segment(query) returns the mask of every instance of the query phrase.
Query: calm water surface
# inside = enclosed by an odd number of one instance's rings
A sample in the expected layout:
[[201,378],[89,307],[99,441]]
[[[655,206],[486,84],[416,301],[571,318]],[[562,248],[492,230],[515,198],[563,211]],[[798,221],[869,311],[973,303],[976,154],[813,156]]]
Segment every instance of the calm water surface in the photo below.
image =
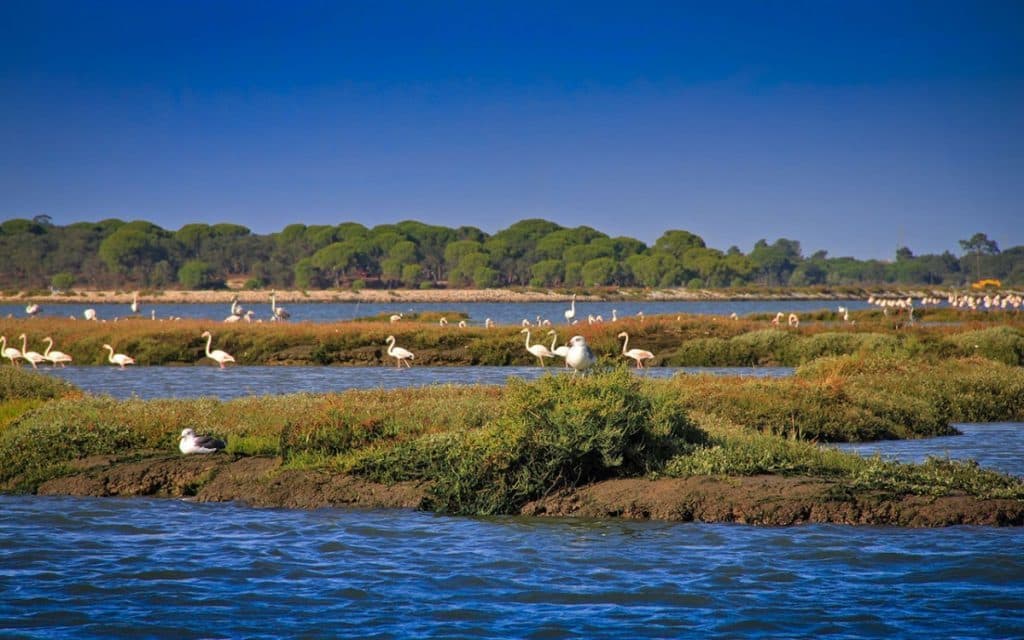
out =
[[[486,366],[458,367],[417,367],[398,369],[394,367],[253,366],[231,367],[222,370],[214,366],[117,368],[113,366],[74,366],[61,369],[41,367],[40,372],[61,377],[92,393],[105,394],[121,398],[136,396],[143,398],[216,396],[222,398],[256,395],[308,392],[332,392],[355,388],[390,388],[442,384],[502,384],[510,377],[534,380],[546,372],[561,375],[566,371],[561,367],[508,367]],[[692,373],[703,372],[721,375],[741,375],[765,377],[779,377],[792,375],[794,369],[783,367],[672,368],[660,367],[634,371],[636,375],[664,378],[683,372]]]
[[[533,322],[538,315],[557,324],[565,324],[564,311],[569,310],[569,304],[561,302],[511,303],[395,303],[382,304],[346,303],[288,303],[284,305],[292,315],[291,321],[335,322],[375,316],[381,314],[436,312],[459,312],[469,314],[469,323],[481,326],[487,317],[500,324],[519,324],[524,317]],[[618,311],[618,317],[632,316],[641,310],[646,315],[687,313],[691,314],[727,316],[734,312],[741,316],[752,313],[803,312],[834,309],[839,305],[855,310],[870,308],[866,301],[803,301],[743,300],[745,301],[591,302],[576,303],[576,319],[585,323],[589,315],[601,315],[606,320],[611,320],[613,308]],[[230,314],[229,304],[145,304],[140,306],[140,316],[148,319],[154,309],[158,318],[179,317],[221,321]],[[83,311],[88,308],[95,309],[100,319],[131,316],[128,304],[72,304],[44,304],[40,317],[66,317],[72,315],[81,320]],[[25,317],[25,304],[2,304],[0,308],[0,316]],[[269,297],[266,304],[244,305],[256,312],[255,318],[270,319]]]

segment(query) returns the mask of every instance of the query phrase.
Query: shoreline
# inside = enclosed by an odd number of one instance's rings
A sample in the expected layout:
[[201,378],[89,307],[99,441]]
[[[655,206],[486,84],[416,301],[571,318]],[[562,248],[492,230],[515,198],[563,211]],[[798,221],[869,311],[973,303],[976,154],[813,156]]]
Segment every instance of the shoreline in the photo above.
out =
[[[528,503],[520,510],[520,516],[650,520],[681,522],[730,523],[763,526],[788,526],[813,523],[921,528],[959,525],[1024,526],[1024,501],[976,498],[962,495],[940,497],[916,496],[896,497],[873,493],[846,495],[832,481],[803,477],[763,476],[728,477],[694,476],[675,479],[622,478],[591,483]],[[348,475],[283,468],[280,458],[266,456],[238,457],[219,454],[211,456],[177,456],[153,452],[147,456],[122,459],[102,455],[73,462],[72,473],[43,482],[34,494],[88,497],[136,497],[185,498],[203,502],[238,502],[254,508],[316,509],[327,508],[421,509],[430,487],[427,483],[407,482],[381,484]]]
[[[364,289],[359,292],[347,290],[277,290],[278,303],[385,303],[402,302],[425,303],[465,303],[488,302],[508,303],[545,302],[567,302],[572,294],[549,291],[527,291],[508,289]],[[863,299],[866,295],[793,290],[782,293],[735,293],[719,290],[666,289],[662,290],[622,290],[600,294],[577,295],[577,301],[611,301],[626,300],[649,301],[729,301],[752,300],[811,300],[834,301]],[[270,290],[229,290],[168,290],[157,292],[139,292],[139,304],[230,304],[234,298],[245,304],[269,302]],[[0,303],[12,303],[33,302],[41,304],[131,304],[134,292],[115,290],[77,290],[68,294],[27,295],[23,292],[0,297]],[[916,291],[907,295],[916,295],[922,293]]]

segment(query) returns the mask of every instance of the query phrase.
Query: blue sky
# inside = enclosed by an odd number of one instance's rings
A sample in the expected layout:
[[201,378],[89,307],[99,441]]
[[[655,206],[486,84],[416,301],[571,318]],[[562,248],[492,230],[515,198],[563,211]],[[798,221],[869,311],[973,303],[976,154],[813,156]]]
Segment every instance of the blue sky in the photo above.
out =
[[321,224],[354,220],[368,225],[410,219],[453,226],[472,224],[492,233],[524,217],[540,217],[652,242],[667,228],[687,228],[721,249],[784,237],[800,240],[807,255],[822,247],[834,255],[889,258],[900,243],[919,253],[958,249],[957,240],[985,231],[1003,247],[1024,244],[1024,2],[838,2],[610,3],[168,2],[4,2],[0,4],[0,219],[48,213],[58,224],[103,218],[146,219],[172,229],[190,222],[238,222],[264,234],[294,222]]

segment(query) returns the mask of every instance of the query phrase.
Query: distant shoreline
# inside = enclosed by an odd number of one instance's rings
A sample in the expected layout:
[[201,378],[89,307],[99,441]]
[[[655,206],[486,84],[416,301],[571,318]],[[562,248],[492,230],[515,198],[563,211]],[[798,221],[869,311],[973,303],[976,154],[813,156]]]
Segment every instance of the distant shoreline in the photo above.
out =
[[[398,301],[423,303],[520,302],[548,302],[569,301],[570,294],[550,291],[527,291],[508,289],[364,289],[358,293],[348,290],[278,290],[276,295],[278,303],[329,303],[340,302],[389,303]],[[810,300],[850,300],[866,298],[866,293],[862,296],[845,293],[830,293],[794,290],[780,293],[734,293],[718,290],[662,289],[658,290],[620,290],[616,292],[576,296],[579,301],[623,300],[656,301]],[[240,302],[251,304],[269,301],[271,290],[230,290],[167,290],[156,293],[140,292],[137,299],[144,304],[229,304],[236,296]],[[109,290],[78,290],[67,294],[27,295],[23,292],[12,295],[0,296],[0,303],[35,302],[42,304],[129,304],[133,298],[133,292]]]

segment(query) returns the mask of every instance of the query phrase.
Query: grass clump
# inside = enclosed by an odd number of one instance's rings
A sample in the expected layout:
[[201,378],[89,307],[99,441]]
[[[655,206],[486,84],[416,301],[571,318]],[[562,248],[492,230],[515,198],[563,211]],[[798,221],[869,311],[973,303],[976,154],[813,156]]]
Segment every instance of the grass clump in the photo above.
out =
[[0,367],[0,402],[19,399],[48,400],[67,396],[80,394],[80,390],[74,385],[59,378],[21,369],[20,367]]

